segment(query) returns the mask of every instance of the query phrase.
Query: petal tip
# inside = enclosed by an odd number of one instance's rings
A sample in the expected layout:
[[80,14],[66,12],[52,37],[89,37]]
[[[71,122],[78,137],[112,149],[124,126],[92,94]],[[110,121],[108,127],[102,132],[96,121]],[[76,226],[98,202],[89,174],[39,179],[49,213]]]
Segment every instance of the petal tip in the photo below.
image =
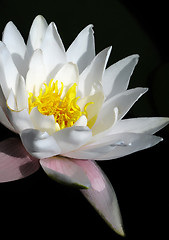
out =
[[89,33],[94,34],[94,29],[93,31],[94,25],[93,24],[89,24],[86,28],[87,28]]
[[9,21],[6,25],[4,31],[8,28],[13,27],[14,26],[15,28],[15,26],[13,22],[11,21]]
[[46,23],[46,19],[40,14],[36,16],[34,20],[35,21],[40,22],[44,22],[45,21]]
[[132,58],[139,59],[140,58],[139,54],[135,54],[131,55]]
[[136,66],[138,62],[140,57],[139,54],[133,54],[132,56],[131,54],[132,60],[133,60],[135,65],[134,64],[134,68]]
[[119,229],[115,229],[113,228],[114,231],[119,235],[123,237],[127,236],[126,235],[123,227],[121,226],[120,225]]

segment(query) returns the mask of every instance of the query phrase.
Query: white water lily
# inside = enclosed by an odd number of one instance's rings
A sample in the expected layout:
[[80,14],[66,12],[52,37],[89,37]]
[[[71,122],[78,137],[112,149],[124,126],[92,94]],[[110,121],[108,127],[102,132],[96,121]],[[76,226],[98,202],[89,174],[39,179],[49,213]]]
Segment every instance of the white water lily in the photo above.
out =
[[152,146],[160,142],[162,138],[152,135],[169,122],[169,118],[146,118],[122,119],[133,105],[147,90],[146,88],[136,88],[127,90],[130,78],[138,61],[139,55],[131,55],[105,69],[111,51],[111,47],[105,49],[96,55],[92,24],[82,30],[67,50],[65,51],[64,46],[54,23],[48,24],[42,16],[37,16],[32,24],[26,45],[20,33],[11,21],[6,25],[0,45],[0,107],[0,120],[3,125],[20,136],[21,141],[17,139],[7,139],[0,143],[0,182],[15,180],[27,176],[38,170],[40,165],[49,176],[55,180],[81,188],[84,195],[98,211],[108,224],[119,234],[124,235],[121,218],[116,196],[110,183],[94,160],[107,160],[121,157]]

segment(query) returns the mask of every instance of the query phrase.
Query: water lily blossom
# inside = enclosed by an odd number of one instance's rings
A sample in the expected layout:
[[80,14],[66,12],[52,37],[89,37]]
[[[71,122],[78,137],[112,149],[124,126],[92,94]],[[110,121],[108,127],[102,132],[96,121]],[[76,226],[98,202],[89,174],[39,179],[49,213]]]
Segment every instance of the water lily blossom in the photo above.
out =
[[25,43],[20,33],[14,24],[10,21],[5,27],[0,45],[0,120],[2,124],[12,131],[18,134],[18,138],[10,138],[0,142],[0,182],[12,181],[26,177],[37,171],[41,166],[48,176],[59,182],[77,187],[105,220],[117,233],[124,235],[121,217],[116,196],[111,184],[95,160],[108,160],[118,158],[153,146],[163,140],[153,134],[169,123],[169,118],[162,117],[122,119],[133,105],[148,89],[139,87],[127,90],[130,78],[139,58],[137,54],[129,56],[106,68],[107,62],[111,51],[111,47],[105,49],[99,53],[95,55],[95,44],[93,30],[93,26],[89,25],[82,30],[66,51],[59,34],[56,25],[52,22],[49,26],[43,16],[37,16],[32,24],[27,43]]

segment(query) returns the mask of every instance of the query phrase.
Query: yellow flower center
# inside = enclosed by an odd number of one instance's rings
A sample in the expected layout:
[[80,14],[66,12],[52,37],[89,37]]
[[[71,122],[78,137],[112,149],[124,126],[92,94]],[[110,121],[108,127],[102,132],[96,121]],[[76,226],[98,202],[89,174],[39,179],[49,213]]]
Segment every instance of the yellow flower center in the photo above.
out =
[[87,113],[86,109],[88,105],[93,104],[92,102],[86,104],[82,112],[80,108],[77,104],[77,100],[81,97],[76,97],[76,92],[77,84],[75,83],[70,87],[63,99],[61,97],[63,92],[64,86],[62,82],[60,91],[58,88],[58,81],[54,82],[53,83],[53,79],[49,82],[49,86],[48,84],[44,83],[45,89],[41,88],[40,92],[38,97],[34,96],[33,93],[29,93],[28,104],[29,102],[29,114],[33,108],[37,107],[39,112],[44,115],[48,115],[46,116],[52,115],[54,116],[57,127],[55,128],[58,130],[73,126],[76,121],[83,115],[87,117]]

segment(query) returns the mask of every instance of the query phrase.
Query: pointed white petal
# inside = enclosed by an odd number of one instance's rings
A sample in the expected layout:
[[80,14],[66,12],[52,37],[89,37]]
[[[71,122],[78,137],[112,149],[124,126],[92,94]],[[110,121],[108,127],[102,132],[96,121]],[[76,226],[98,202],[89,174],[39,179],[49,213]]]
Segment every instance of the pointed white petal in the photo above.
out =
[[55,24],[53,23],[51,23],[48,27],[46,31],[46,33],[41,48],[43,52],[44,62],[47,71],[49,75],[58,67],[58,65],[66,63],[66,55],[59,35]]
[[104,136],[97,139],[95,136],[91,138],[90,142],[86,145],[82,146],[79,150],[74,151],[64,155],[71,158],[87,159],[91,159],[94,160],[100,157],[101,156],[106,154],[110,152],[117,146],[125,147],[131,145],[132,140],[133,138],[133,134],[127,133],[123,133],[121,134],[116,134]]
[[79,75],[77,65],[76,65],[72,63],[66,63],[68,64],[64,64],[62,68],[58,71],[54,78],[54,81],[58,81],[58,88],[61,88],[61,82],[63,83],[64,87],[62,94],[62,98],[63,98],[65,94],[71,86],[75,83],[77,83],[78,85],[79,79]]
[[152,117],[148,118],[144,117],[146,118],[141,118],[125,119],[117,122],[117,124],[110,129],[108,133],[109,134],[114,134],[126,132],[140,133],[153,134],[160,130],[162,128],[166,126],[169,122],[169,118],[157,117]]
[[116,95],[117,94],[126,90],[128,86],[130,78],[136,65],[138,61],[139,56],[137,55],[132,55],[130,56],[125,58],[119,61],[111,66],[107,69],[105,71],[102,82],[103,86],[104,93],[106,98],[108,99]]
[[[12,88],[11,90],[7,99],[8,100],[6,100],[2,91],[1,86],[0,89],[0,104],[2,108],[3,112],[3,122],[1,122],[11,130],[17,133],[18,133],[23,130],[23,129],[32,127],[32,125],[27,109],[18,112],[18,106],[22,106],[20,105],[17,106],[17,100],[15,94],[14,95]],[[20,100],[18,98],[18,105]],[[23,79],[21,78],[22,80],[20,81],[23,81]],[[5,119],[5,123],[4,121]],[[21,84],[22,86],[22,83]],[[24,103],[24,100],[23,101]]]
[[50,135],[54,133],[56,130],[55,124],[55,120],[53,115],[47,116],[42,114],[38,111],[37,107],[31,110],[30,117],[33,124],[35,128],[36,129],[40,130],[40,131],[49,133]]
[[30,61],[29,71],[28,72],[26,78],[26,87],[27,91],[32,93],[36,96],[40,95],[39,94],[40,89],[42,86],[42,85],[46,80],[46,74],[45,67],[43,61],[43,57],[42,52],[39,48],[38,50],[34,51],[33,55]]
[[[127,146],[117,146],[111,151],[96,158],[96,160],[106,160],[118,158],[131,154],[135,152],[149,148],[157,144],[164,139],[160,138],[162,137],[158,137],[153,135],[142,134],[130,133],[130,140],[131,144]],[[133,135],[131,138],[131,134]]]
[[83,168],[87,175],[91,183],[91,187],[89,189],[81,190],[82,193],[103,218],[111,228],[119,234],[123,236],[124,236],[123,226],[119,207],[116,195],[112,186],[110,182],[104,173],[94,161],[87,161],[73,160],[82,168]]
[[136,133],[122,133],[120,134],[116,134],[105,137],[97,141],[85,146],[78,150],[77,150],[64,155],[71,158],[87,159],[100,160],[109,160],[122,157],[141,150],[154,146],[162,140],[162,138],[156,136],[144,134]]
[[77,101],[77,105],[81,108],[81,111],[84,111],[84,108],[86,104],[91,103],[91,104],[87,106],[86,110],[87,114],[88,124],[87,124],[89,128],[92,128],[96,120],[100,110],[104,101],[104,97],[103,92],[99,92],[98,90],[98,92],[92,95],[81,98]]
[[103,105],[96,122],[92,129],[92,131],[94,135],[98,133],[102,132],[111,127],[115,122],[115,114],[114,109],[117,108],[118,108],[118,120],[122,118],[129,110],[133,105],[147,90],[146,88],[136,88],[134,89],[128,90],[117,95],[105,102]]
[[21,111],[17,112],[18,111],[12,111],[8,108],[7,107],[6,112],[7,117],[17,133],[19,133],[25,129],[33,128],[32,121],[31,123],[30,116],[27,109],[25,109]]
[[18,110],[17,107],[16,98],[14,93],[12,89],[11,90],[9,94],[9,96],[6,103],[7,103],[7,107],[12,111],[17,111]]
[[14,64],[11,56],[8,50],[4,44],[5,43],[0,42],[0,73],[1,71],[0,78],[0,84],[2,87],[3,92],[6,99],[8,98],[10,90],[12,89],[15,95],[15,86],[16,80],[18,76],[18,72],[15,65]]
[[29,60],[35,50],[41,48],[41,45],[43,41],[46,31],[48,25],[44,17],[40,15],[38,15],[34,20],[31,27],[29,34],[27,46],[27,53]]
[[102,90],[102,84],[101,86],[102,77],[104,73],[105,68],[111,51],[111,47],[109,48],[107,48],[102,51],[96,56],[88,67],[84,70],[80,76],[78,89],[79,93],[78,91],[79,96],[83,97],[94,94],[96,91],[101,90]]
[[49,34],[50,36],[52,32],[52,35],[60,48],[61,49],[63,53],[65,53],[65,49],[61,38],[58,31],[57,27],[53,21],[52,24],[51,22],[47,30],[48,32],[45,34],[47,35]]
[[87,188],[90,186],[90,182],[84,170],[70,159],[59,156],[55,156],[57,157],[54,157],[46,159],[42,159],[41,158],[40,163],[43,169],[47,174],[49,177],[58,182],[64,184],[78,188]]
[[13,90],[10,91],[9,96],[6,102],[8,108],[12,111],[21,111],[28,108],[28,101],[26,89],[25,85],[25,81],[23,77],[18,75],[18,77],[16,81],[15,89],[16,94],[14,94]]
[[25,130],[21,132],[21,139],[24,146],[31,156],[41,159],[46,158],[60,154],[61,151],[60,148],[54,138],[46,133],[47,132],[40,132],[39,130],[33,129],[25,129]]
[[19,73],[23,75],[25,72],[23,61],[24,59],[26,48],[26,46],[23,38],[18,30],[15,25],[11,22],[9,22],[6,26],[4,30],[2,40],[6,45],[9,51],[16,66],[19,72]]
[[16,83],[16,98],[17,110],[20,111],[26,108],[28,108],[28,98],[26,88],[25,81],[23,77],[22,76],[18,76]]
[[28,38],[27,44],[27,48],[25,56],[25,69],[26,67],[25,75],[26,77],[27,70],[28,72],[30,60],[32,56],[34,51],[41,48],[42,42],[43,42],[46,31],[48,25],[44,17],[40,15],[38,15],[34,20],[31,27]]
[[69,61],[74,63],[78,65],[79,72],[81,73],[91,62],[95,56],[95,45],[94,41],[93,30],[92,29],[93,25],[89,25],[81,31],[73,42],[68,49],[66,55],[67,55],[67,59],[68,63]]

